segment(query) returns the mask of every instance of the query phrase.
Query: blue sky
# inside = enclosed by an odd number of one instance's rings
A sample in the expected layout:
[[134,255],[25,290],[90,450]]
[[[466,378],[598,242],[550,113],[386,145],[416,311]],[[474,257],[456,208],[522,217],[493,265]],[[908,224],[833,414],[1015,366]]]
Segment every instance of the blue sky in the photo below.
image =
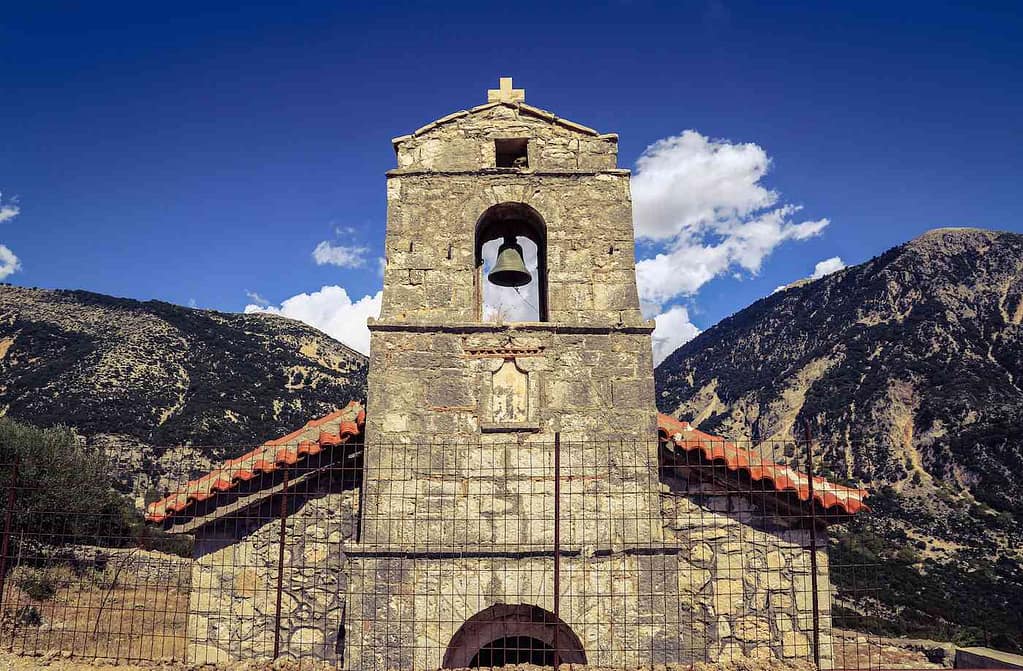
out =
[[[513,75],[529,102],[601,131],[620,133],[620,165],[632,168],[647,147],[692,129],[690,148],[729,153],[751,144],[770,159],[770,169],[752,184],[778,196],[760,215],[786,205],[801,206],[789,223],[829,222],[811,237],[779,241],[761,256],[756,273],[730,261],[711,278],[657,303],[659,311],[685,306],[687,322],[703,329],[785,283],[810,275],[818,262],[835,257],[857,264],[934,226],[975,226],[1022,231],[1023,15],[1017,4],[680,2],[550,3],[249,3],[243,9],[215,3],[42,3],[14,3],[0,15],[0,206],[19,213],[0,222],[0,240],[20,265],[5,281],[28,286],[75,288],[239,312],[256,292],[273,305],[324,286],[340,285],[353,301],[377,293],[385,213],[384,172],[395,164],[390,139],[452,111],[481,103],[499,75]],[[361,268],[314,262],[312,250],[322,243],[360,248]],[[707,227],[687,233],[686,244],[713,248],[731,234]],[[640,245],[641,259],[681,246],[678,235]],[[671,220],[671,198],[657,210]],[[347,322],[352,314],[320,316]]]

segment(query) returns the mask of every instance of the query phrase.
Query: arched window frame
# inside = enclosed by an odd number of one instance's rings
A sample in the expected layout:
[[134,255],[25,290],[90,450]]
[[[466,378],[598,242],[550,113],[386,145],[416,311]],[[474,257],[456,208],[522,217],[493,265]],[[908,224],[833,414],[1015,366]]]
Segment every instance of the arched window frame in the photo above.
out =
[[506,202],[491,206],[479,216],[475,228],[475,273],[474,277],[475,315],[476,321],[483,321],[483,283],[487,281],[483,274],[483,246],[489,241],[502,238],[507,235],[523,236],[532,241],[537,246],[538,319],[542,322],[549,321],[548,295],[547,230],[545,221],[535,209],[525,203],[513,202]]

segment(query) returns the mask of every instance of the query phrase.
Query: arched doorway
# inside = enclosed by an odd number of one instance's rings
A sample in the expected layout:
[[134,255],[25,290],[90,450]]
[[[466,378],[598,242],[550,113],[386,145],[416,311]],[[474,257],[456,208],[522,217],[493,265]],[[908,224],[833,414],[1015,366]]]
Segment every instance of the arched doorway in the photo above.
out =
[[555,638],[557,638],[558,656],[563,663],[586,664],[586,657],[580,640],[568,625],[543,608],[525,604],[496,604],[469,618],[456,632],[448,646],[443,661],[443,668],[484,667],[523,663],[553,666]]

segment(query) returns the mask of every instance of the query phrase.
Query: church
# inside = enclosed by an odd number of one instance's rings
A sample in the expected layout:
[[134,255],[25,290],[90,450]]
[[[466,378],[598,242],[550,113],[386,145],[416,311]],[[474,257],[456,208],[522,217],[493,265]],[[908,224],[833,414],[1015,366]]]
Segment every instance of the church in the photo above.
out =
[[832,664],[830,587],[826,547],[826,525],[867,509],[865,491],[837,485],[656,413],[651,343],[652,321],[643,319],[637,295],[629,170],[617,167],[617,134],[599,132],[526,103],[524,93],[504,77],[482,105],[455,112],[393,140],[398,166],[387,173],[386,261],[381,315],[369,323],[372,345],[367,397],[239,457],[147,508],[149,522],[196,537],[188,629],[190,663],[279,656],[328,660],[355,670],[464,668],[522,662],[590,664],[618,668],[751,656]]

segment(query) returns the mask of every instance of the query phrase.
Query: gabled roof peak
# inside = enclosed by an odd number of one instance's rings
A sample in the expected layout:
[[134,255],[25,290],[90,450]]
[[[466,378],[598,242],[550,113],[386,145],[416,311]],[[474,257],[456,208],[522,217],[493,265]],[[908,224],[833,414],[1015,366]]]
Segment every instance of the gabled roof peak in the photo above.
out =
[[392,143],[395,147],[410,139],[421,136],[437,128],[467,116],[500,107],[504,107],[514,110],[519,114],[533,117],[549,123],[557,125],[580,134],[616,142],[619,136],[614,133],[602,134],[591,128],[557,116],[552,112],[525,103],[525,90],[512,88],[512,78],[502,76],[498,89],[489,89],[486,103],[446,115],[419,128],[410,134],[393,138]]

